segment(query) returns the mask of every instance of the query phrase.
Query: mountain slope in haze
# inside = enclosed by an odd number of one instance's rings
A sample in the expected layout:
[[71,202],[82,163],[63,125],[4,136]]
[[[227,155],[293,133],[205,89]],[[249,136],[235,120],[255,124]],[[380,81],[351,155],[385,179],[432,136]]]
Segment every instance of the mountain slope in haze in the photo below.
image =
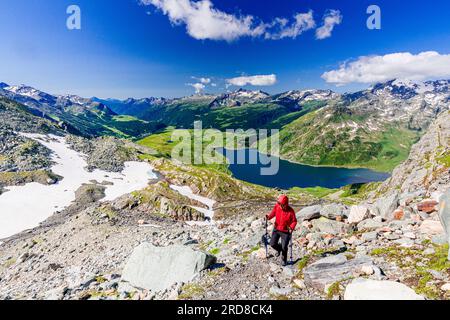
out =
[[67,131],[77,134],[81,134],[87,136],[112,135],[122,137],[138,137],[153,132],[159,128],[157,124],[130,117],[126,117],[120,116],[115,113],[104,104],[74,95],[57,96],[49,94],[28,86],[22,85],[18,86],[4,86],[0,90],[0,95],[27,106],[36,115],[46,118],[50,118],[59,123],[61,127],[65,127]]
[[404,82],[396,80],[392,80],[382,84],[378,84],[367,90],[351,94],[347,94],[330,101],[327,106],[293,121],[282,129],[279,136],[281,147],[280,153],[283,158],[296,162],[315,165],[345,166],[356,167],[367,167],[385,171],[389,171],[407,158],[411,147],[418,139],[442,110],[449,110],[449,81],[432,81],[421,83]]

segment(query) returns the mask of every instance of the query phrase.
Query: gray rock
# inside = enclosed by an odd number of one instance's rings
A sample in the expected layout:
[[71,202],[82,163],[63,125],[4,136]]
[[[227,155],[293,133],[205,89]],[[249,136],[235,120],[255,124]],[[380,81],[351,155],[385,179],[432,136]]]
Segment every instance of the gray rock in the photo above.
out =
[[346,233],[349,229],[349,225],[346,224],[342,222],[340,222],[333,220],[328,219],[324,217],[320,217],[322,218],[315,220],[312,222],[313,228],[313,230],[329,234],[336,235],[343,233]]
[[355,205],[350,208],[350,211],[348,219],[348,223],[352,224],[353,223],[359,223],[365,219],[369,218],[369,211],[367,207],[362,205]]
[[333,203],[334,204],[324,205],[320,211],[320,215],[329,219],[335,219],[339,216],[343,217],[347,217],[348,215],[348,209],[345,205]]
[[425,300],[422,296],[416,294],[412,289],[401,283],[390,281],[381,281],[358,278],[352,281],[346,288],[344,295],[344,300]]
[[316,219],[320,217],[320,212],[322,208],[322,206],[320,205],[313,205],[315,206],[310,206],[302,209],[296,214],[297,220],[302,221]]
[[394,219],[393,214],[396,209],[397,209],[399,201],[399,196],[397,192],[396,192],[392,194],[392,195],[378,199],[374,205],[373,209],[374,209],[375,213],[383,218],[383,219],[389,221]]
[[[441,196],[440,201],[440,207],[439,214],[440,220],[443,226],[447,236],[447,242],[450,243],[450,189],[449,189]],[[450,261],[450,252],[449,250],[448,258]]]
[[379,234],[375,231],[371,231],[373,232],[369,232],[362,234],[362,240],[367,241],[365,242],[375,241],[377,239],[378,235]]
[[441,234],[439,235],[435,235],[431,237],[431,241],[433,244],[442,245],[447,243],[448,242],[447,235],[445,234]]
[[383,227],[383,223],[375,220],[373,219],[367,219],[365,220],[364,220],[359,223],[358,222],[357,229],[360,230],[365,230],[369,231],[371,230],[375,230],[379,228]]
[[270,289],[270,294],[277,296],[285,296],[291,293],[292,291],[292,289],[290,288],[281,288],[276,286],[272,286]]
[[292,266],[285,266],[287,267],[283,267],[283,275],[287,277],[288,278],[292,278],[294,277],[296,273],[294,269],[293,270]]
[[395,233],[392,233],[388,232],[390,233],[385,233],[383,234],[384,238],[386,238],[388,240],[396,240],[400,239],[400,236],[399,235]]
[[149,243],[143,243],[133,250],[133,252],[127,262],[122,274],[122,280],[127,282],[137,288],[146,289],[155,292],[166,290],[174,285],[181,282],[186,283],[190,281],[203,270],[215,262],[216,258],[209,254],[193,250],[192,248],[187,246],[177,245],[166,247],[156,247]]
[[401,245],[399,246],[409,247],[415,244],[415,241],[411,239],[407,238],[402,238],[392,241],[396,244]]
[[345,254],[336,255],[321,259],[305,268],[303,272],[304,276],[305,284],[313,287],[320,291],[324,290],[326,286],[351,277],[363,266],[372,265],[372,260],[366,256],[359,256],[352,259],[348,260]]

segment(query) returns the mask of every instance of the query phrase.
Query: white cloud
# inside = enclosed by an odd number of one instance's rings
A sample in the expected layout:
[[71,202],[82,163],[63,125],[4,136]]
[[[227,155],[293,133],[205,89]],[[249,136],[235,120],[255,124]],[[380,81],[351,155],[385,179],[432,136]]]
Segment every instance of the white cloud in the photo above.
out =
[[193,87],[195,89],[195,93],[198,94],[202,93],[204,90],[206,86],[202,83],[189,83],[186,85]]
[[285,38],[292,38],[294,39],[306,31],[315,28],[316,24],[313,16],[313,12],[309,11],[308,13],[299,13],[294,16],[294,20],[290,25],[288,20],[283,18],[276,18],[271,24],[265,26],[270,30],[266,32],[265,37],[267,39],[277,40]]
[[[232,41],[244,37],[263,37],[266,39],[276,40],[286,38],[296,38],[304,32],[316,27],[312,11],[305,13],[299,13],[295,14],[292,20],[284,18],[276,18],[269,22],[265,23],[256,17],[249,15],[238,15],[227,13],[215,8],[211,0],[200,0],[196,1],[188,0],[139,0],[143,5],[152,5],[164,13],[174,25],[185,25],[188,34],[192,37],[199,40],[219,40]],[[325,25],[321,28],[320,34],[326,37],[330,36],[335,25],[340,23],[341,17],[339,11],[331,10],[324,18]],[[338,12],[338,16],[334,15]]]
[[266,75],[244,76],[228,79],[226,81],[228,85],[241,86],[251,85],[254,86],[269,86],[273,85],[277,82],[277,78],[275,74],[270,74],[272,75]]
[[141,0],[141,4],[152,5],[161,10],[164,14],[168,16],[171,22],[177,25],[185,24],[189,35],[196,39],[202,40],[206,39],[231,41],[243,36],[261,36],[264,32],[264,25],[254,23],[254,17],[249,15],[245,16],[235,16],[221,11],[215,8],[210,0],[191,1],[189,0]]
[[343,85],[351,83],[370,83],[381,82],[396,79],[423,80],[429,79],[446,78],[450,77],[450,54],[440,54],[434,51],[430,51],[417,54],[412,54],[408,52],[388,54],[381,56],[366,56],[360,57],[356,60],[342,64],[339,69],[326,72],[321,77],[329,83],[333,83],[339,85]]
[[323,24],[320,28],[316,29],[316,38],[320,40],[325,39],[330,37],[335,26],[341,24],[343,19],[343,18],[339,10],[330,10],[329,12],[325,14],[323,20]]

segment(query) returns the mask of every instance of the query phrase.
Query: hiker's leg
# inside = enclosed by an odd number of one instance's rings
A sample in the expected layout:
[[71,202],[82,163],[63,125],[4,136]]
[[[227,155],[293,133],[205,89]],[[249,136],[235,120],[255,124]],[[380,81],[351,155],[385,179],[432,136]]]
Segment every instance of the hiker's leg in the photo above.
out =
[[281,251],[281,247],[279,243],[280,235],[278,231],[274,230],[272,234],[271,240],[270,242],[270,246],[279,253]]
[[288,233],[282,233],[281,238],[282,254],[282,258],[285,264],[286,262],[287,264],[288,252],[290,240],[290,234]]

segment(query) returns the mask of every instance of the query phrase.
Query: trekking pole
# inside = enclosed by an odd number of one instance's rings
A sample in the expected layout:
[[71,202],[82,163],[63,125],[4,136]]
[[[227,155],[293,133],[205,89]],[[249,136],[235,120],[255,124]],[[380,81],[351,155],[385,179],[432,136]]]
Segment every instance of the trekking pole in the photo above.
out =
[[293,265],[293,235],[291,232],[290,243],[290,264]]
[[266,255],[266,259],[268,259],[268,221],[266,216],[265,219],[265,243]]

